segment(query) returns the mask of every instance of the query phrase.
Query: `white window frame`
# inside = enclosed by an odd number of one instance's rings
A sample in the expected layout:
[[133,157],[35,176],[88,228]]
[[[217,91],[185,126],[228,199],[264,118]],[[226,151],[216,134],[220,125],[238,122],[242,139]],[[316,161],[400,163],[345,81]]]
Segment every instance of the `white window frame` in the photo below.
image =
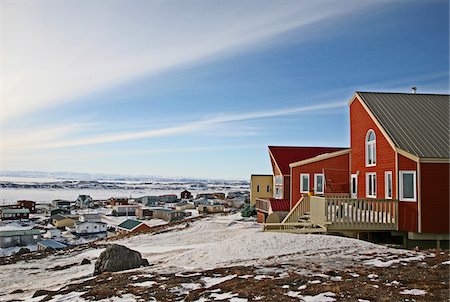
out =
[[[377,181],[376,172],[370,172],[366,173],[366,197],[369,198],[376,198],[377,194]],[[372,178],[372,182],[373,194],[369,194],[369,188],[370,176],[374,176]]]
[[[356,174],[351,174],[350,179],[350,194],[353,199],[352,195],[353,196],[356,196],[353,198],[357,198],[358,194],[358,175]],[[353,187],[353,179],[355,179],[355,184]]]
[[[392,199],[393,197],[393,186],[392,171],[385,171],[385,199]],[[388,189],[390,185],[390,188],[391,194],[389,197],[389,191]],[[388,183],[388,174],[390,177],[390,183]]]
[[[403,171],[399,171],[399,191],[400,201],[416,202],[417,200],[417,186],[416,171],[412,170],[405,170]],[[413,176],[413,189],[414,197],[412,198],[404,198],[403,195],[403,175],[406,174],[412,174]]]
[[[366,134],[365,141],[365,161],[366,167],[371,167],[376,166],[377,161],[376,154],[377,154],[376,149],[376,134],[374,130],[370,128]],[[373,160],[371,164],[369,164],[369,149],[373,150],[372,151]],[[373,141],[369,142],[368,141],[369,136],[372,131],[373,133],[375,138]]]
[[[324,194],[325,180],[324,174],[322,173],[316,173],[318,174],[314,174],[314,193],[317,194]],[[317,179],[320,175],[322,178],[322,191],[317,191]]]
[[[310,177],[309,173],[301,173],[300,176],[300,193],[309,193],[310,185]],[[307,178],[308,188],[305,192],[305,190],[303,190],[304,181],[303,183],[303,177],[306,176]]]

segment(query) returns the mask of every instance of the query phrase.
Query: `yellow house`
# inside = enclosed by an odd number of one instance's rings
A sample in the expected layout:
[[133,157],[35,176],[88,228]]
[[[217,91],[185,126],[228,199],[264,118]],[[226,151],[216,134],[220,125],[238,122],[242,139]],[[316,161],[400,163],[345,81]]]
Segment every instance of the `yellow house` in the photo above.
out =
[[58,214],[51,217],[52,223],[56,228],[63,228],[68,227],[70,228],[74,226],[74,223],[78,220],[69,217]]
[[271,198],[273,195],[273,175],[252,174],[251,176],[251,180],[250,201],[251,205],[255,205],[257,197],[258,198]]

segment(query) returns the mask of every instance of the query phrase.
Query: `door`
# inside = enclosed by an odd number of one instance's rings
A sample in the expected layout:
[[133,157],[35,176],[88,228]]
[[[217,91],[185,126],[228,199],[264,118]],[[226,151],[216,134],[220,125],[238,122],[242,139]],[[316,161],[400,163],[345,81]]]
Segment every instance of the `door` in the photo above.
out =
[[357,185],[358,187],[357,180],[357,174],[352,174],[351,177],[351,198],[355,199],[356,197],[357,199]]

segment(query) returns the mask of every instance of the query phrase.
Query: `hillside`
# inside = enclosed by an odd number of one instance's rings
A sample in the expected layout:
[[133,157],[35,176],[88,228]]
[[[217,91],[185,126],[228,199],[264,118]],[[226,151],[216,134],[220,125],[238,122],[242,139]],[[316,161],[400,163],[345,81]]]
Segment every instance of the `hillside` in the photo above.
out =
[[[1,266],[0,275],[0,301],[77,301],[107,299],[105,301],[225,301],[359,301],[384,301],[413,298],[418,301],[440,300],[448,296],[448,252],[424,251],[420,252],[395,249],[349,238],[325,235],[303,235],[260,232],[260,226],[253,221],[241,219],[240,214],[208,217],[188,224],[179,224],[157,234],[142,234],[117,240],[99,241],[96,245],[82,249],[53,254],[41,259],[31,259]],[[124,272],[92,276],[95,260],[109,243],[121,244],[141,252],[143,257],[149,260],[151,266]],[[47,290],[40,297],[31,298],[37,290]],[[90,259],[90,264],[80,265],[82,259]]]

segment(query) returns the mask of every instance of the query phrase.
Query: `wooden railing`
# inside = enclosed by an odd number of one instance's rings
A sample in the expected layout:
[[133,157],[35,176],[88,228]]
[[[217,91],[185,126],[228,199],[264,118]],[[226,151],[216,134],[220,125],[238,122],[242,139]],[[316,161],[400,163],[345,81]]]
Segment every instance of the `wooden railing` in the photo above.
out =
[[258,210],[268,213],[270,206],[270,200],[266,199],[256,198],[255,207]]
[[281,223],[295,223],[299,222],[300,217],[304,216],[307,212],[308,214],[310,210],[310,203],[309,196],[302,196],[296,204],[291,210]]
[[398,204],[397,200],[391,199],[361,199],[339,198],[333,198],[311,197],[310,205],[311,207],[311,222],[325,227],[329,230],[397,230],[398,217]]

